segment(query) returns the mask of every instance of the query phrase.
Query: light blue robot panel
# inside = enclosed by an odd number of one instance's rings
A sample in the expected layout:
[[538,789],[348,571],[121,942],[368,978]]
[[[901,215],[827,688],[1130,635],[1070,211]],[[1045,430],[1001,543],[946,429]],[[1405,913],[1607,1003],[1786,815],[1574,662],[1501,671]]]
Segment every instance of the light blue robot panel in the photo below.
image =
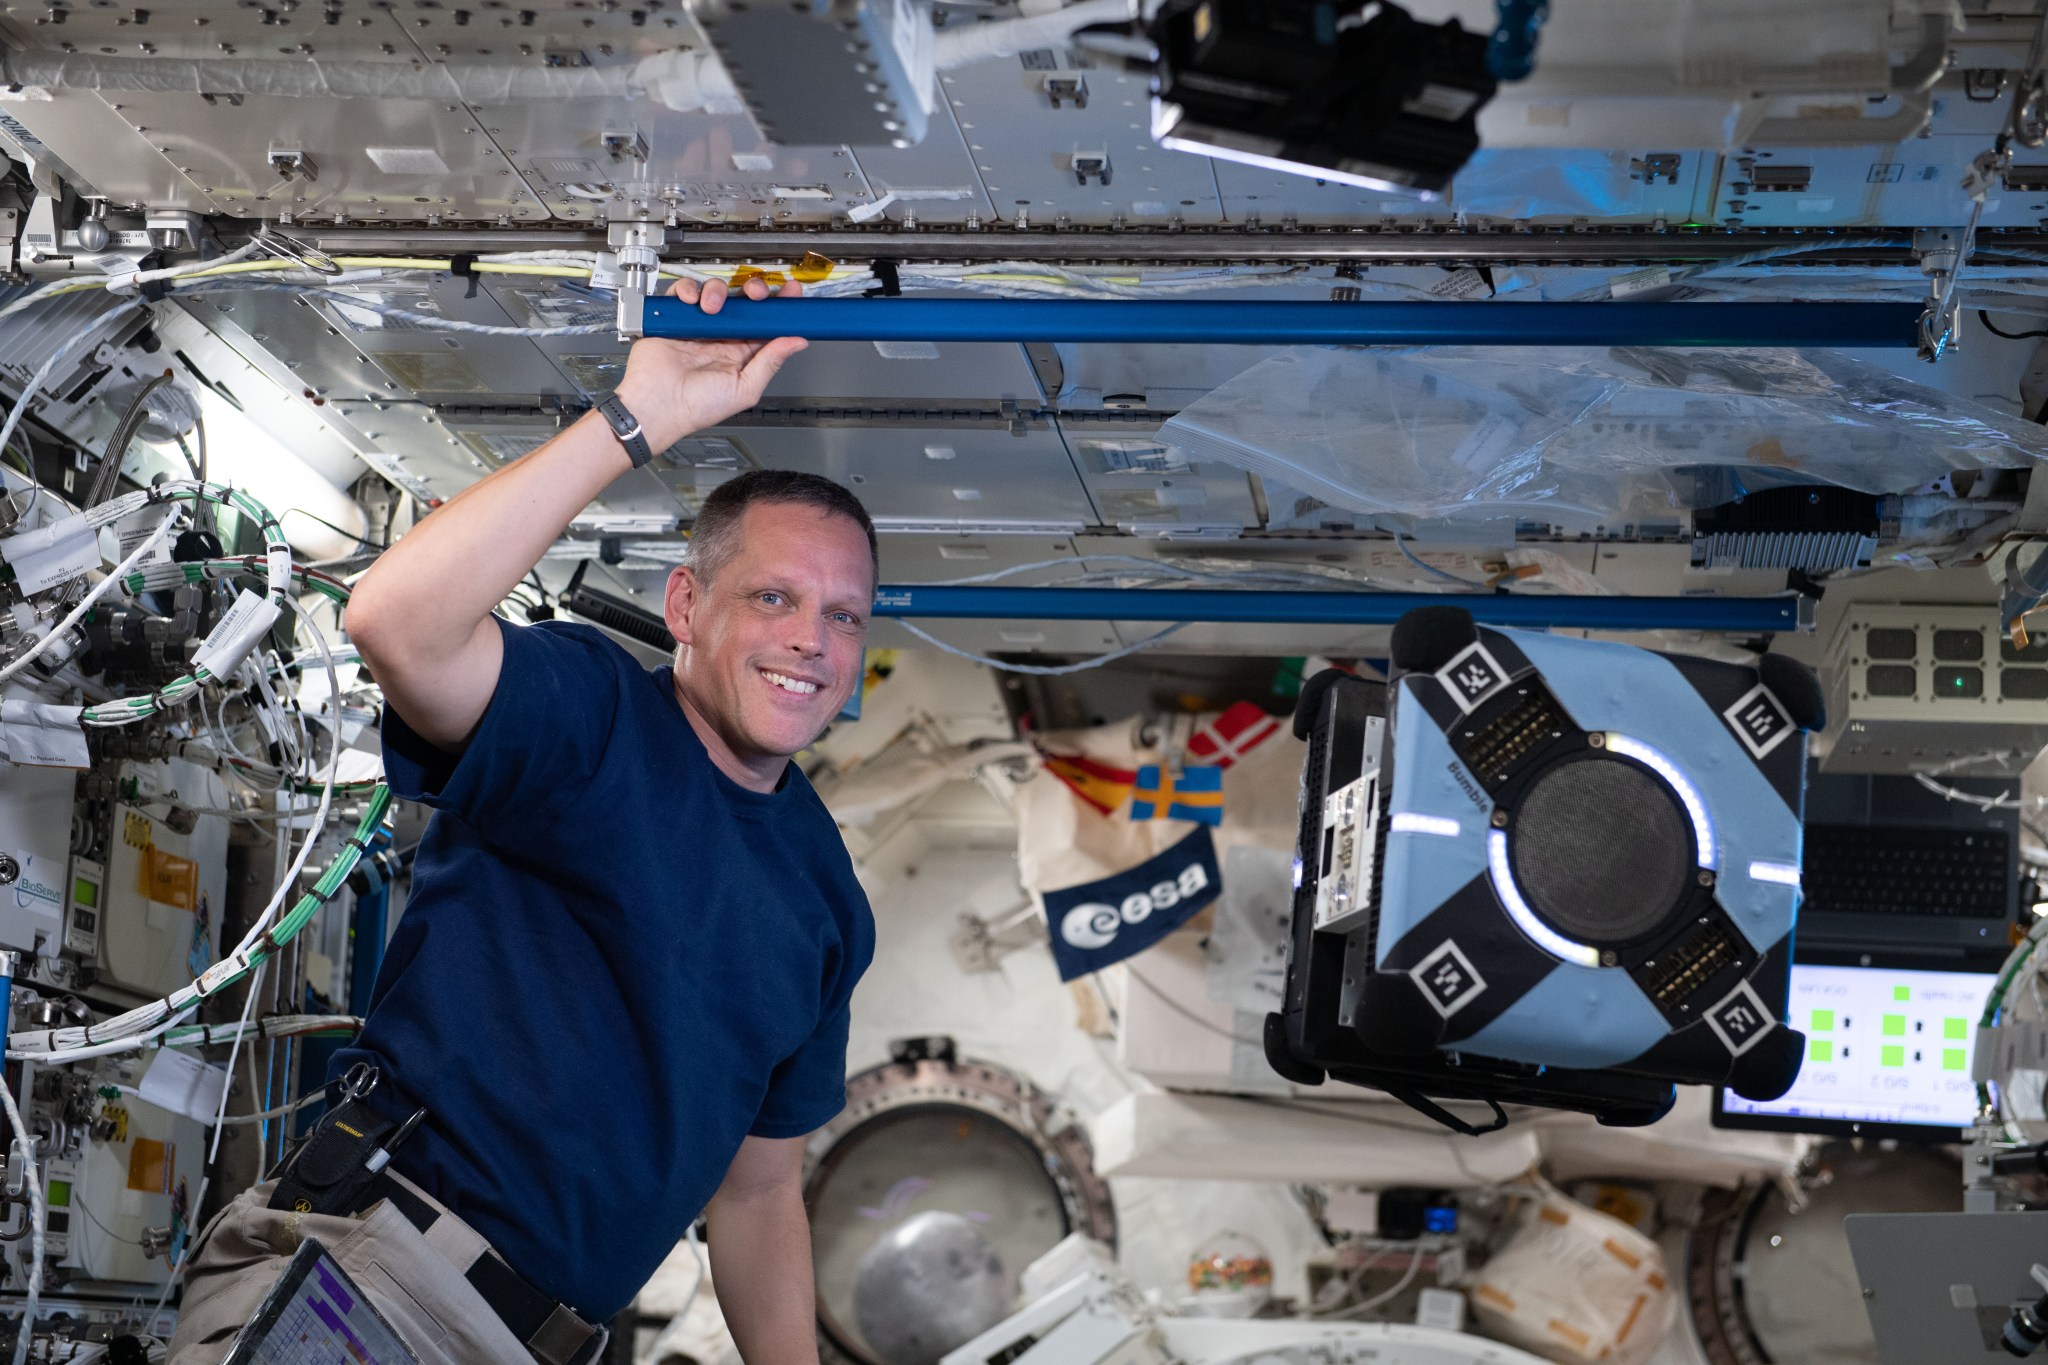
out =
[[1471,1037],[1446,1046],[1472,1054],[1538,1064],[1590,1069],[1619,1065],[1635,1059],[1665,1038],[1670,1026],[1625,971],[1562,964]]

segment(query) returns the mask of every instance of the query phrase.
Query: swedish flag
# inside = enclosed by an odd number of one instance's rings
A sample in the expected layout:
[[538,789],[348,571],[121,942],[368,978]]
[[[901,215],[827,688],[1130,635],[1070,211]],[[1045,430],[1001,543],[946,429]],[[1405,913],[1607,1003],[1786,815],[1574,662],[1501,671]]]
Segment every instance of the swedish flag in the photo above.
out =
[[1139,768],[1132,795],[1131,818],[1138,821],[1172,819],[1220,826],[1223,816],[1222,768],[1214,766],[1189,765],[1176,772],[1169,771],[1156,764]]

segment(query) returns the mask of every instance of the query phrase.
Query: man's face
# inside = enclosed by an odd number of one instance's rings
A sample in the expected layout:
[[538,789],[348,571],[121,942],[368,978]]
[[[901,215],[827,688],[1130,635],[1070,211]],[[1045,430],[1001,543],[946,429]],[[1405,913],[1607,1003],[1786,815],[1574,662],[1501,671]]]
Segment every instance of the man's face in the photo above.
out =
[[796,503],[755,503],[743,511],[737,552],[707,584],[686,568],[672,573],[666,594],[667,623],[682,646],[675,675],[685,698],[743,765],[786,758],[812,743],[844,706],[863,676],[865,635],[874,592],[872,560],[866,535],[852,519]]

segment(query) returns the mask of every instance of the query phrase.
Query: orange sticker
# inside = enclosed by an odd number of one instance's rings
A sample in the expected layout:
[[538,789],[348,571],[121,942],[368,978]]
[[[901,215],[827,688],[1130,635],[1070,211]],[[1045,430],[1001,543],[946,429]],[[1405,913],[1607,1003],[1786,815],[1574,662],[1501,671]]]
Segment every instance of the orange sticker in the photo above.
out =
[[161,1194],[170,1194],[175,1151],[175,1145],[152,1139],[138,1138],[131,1148],[127,1186],[129,1190]]
[[798,281],[804,283],[814,283],[827,279],[837,264],[833,260],[814,252],[807,251],[801,259],[791,270],[792,276]]
[[141,851],[138,867],[138,892],[148,900],[188,911],[196,910],[198,895],[198,868],[196,862],[168,852],[159,847],[151,846]]
[[761,279],[772,288],[779,287],[787,282],[787,277],[780,271],[767,271],[752,265],[742,265],[735,270],[729,281],[729,287],[736,290],[742,288],[752,280]]

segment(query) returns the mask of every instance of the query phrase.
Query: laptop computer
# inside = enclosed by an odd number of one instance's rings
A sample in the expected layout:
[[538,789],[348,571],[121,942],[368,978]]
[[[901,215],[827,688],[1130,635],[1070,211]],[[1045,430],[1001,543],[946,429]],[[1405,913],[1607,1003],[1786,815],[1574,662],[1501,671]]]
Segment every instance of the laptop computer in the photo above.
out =
[[418,1358],[403,1342],[398,1333],[374,1308],[317,1239],[304,1240],[255,1315],[238,1336],[223,1365],[419,1365]]
[[[1961,959],[1987,949],[2005,950],[2018,912],[2020,826],[2017,808],[1987,809],[1945,797],[1908,776],[1829,774],[1810,769],[1805,814],[1802,905],[1796,932],[1799,950],[1907,949],[1936,958]],[[1942,785],[1989,800],[2017,798],[2018,779],[1943,778]]]
[[1774,1101],[1752,1101],[1717,1087],[1711,1121],[1715,1127],[1943,1143],[1961,1142],[1979,1107],[1972,1072],[1977,1024],[2003,958],[2002,951],[1981,950],[1957,960],[1916,951],[1830,953],[1801,942],[1795,946],[1786,1018],[1807,1035],[1807,1055],[1795,1085]]

